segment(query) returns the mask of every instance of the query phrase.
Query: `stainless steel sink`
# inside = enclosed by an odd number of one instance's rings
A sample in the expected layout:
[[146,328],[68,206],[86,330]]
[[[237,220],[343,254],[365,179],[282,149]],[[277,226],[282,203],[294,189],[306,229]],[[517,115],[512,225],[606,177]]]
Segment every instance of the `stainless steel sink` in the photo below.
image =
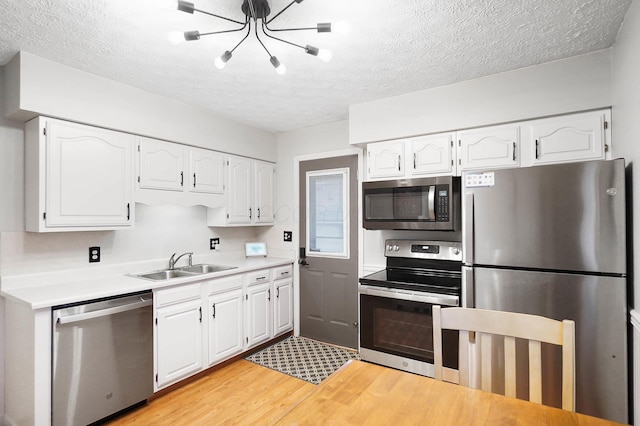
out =
[[134,277],[158,281],[168,280],[174,278],[186,277],[209,273],[217,272],[237,268],[232,266],[227,266],[207,264],[198,264],[196,265],[188,266],[176,269],[169,269],[156,271],[140,274],[133,274]]
[[158,281],[162,280],[166,280],[174,278],[191,276],[198,275],[195,273],[191,273],[186,271],[178,270],[162,270],[148,273],[135,275],[136,277]]
[[201,274],[217,272],[231,269],[235,269],[237,267],[230,266],[226,266],[207,264],[196,264],[198,265],[188,266],[180,268],[181,271],[186,271],[192,273]]

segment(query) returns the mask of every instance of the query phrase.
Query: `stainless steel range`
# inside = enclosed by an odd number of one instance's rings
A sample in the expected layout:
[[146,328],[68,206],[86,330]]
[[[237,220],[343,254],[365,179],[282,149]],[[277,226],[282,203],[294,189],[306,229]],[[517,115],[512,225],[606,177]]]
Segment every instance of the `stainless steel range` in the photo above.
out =
[[[386,269],[361,278],[359,288],[360,316],[360,356],[364,360],[410,372],[433,377],[433,333],[432,309],[433,305],[450,306],[461,306],[462,254],[461,242],[405,240],[386,240],[385,245]],[[444,346],[444,366],[457,371],[457,332],[451,330],[443,336]]]

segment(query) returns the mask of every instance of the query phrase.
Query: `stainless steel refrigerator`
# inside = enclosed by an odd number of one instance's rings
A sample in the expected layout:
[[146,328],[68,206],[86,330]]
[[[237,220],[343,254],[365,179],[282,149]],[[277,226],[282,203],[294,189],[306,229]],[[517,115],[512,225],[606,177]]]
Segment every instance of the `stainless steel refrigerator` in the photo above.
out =
[[[627,299],[625,211],[625,178],[624,159],[609,160],[463,173],[463,306],[542,315],[559,320],[572,319],[576,324],[576,411],[624,423],[628,423]],[[554,348],[546,348],[543,357],[543,404],[560,406],[560,353]],[[528,385],[524,364],[518,367],[518,397],[526,397]]]

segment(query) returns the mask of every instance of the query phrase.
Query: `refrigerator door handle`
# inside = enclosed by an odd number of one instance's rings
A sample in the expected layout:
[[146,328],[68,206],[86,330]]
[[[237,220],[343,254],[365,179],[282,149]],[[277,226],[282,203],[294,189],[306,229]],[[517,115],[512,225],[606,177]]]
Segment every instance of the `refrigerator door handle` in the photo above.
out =
[[474,195],[471,193],[464,196],[462,223],[462,262],[465,264],[474,264],[474,255],[473,251],[474,245]]
[[464,266],[462,268],[462,288],[461,299],[462,307],[471,308],[475,308],[474,287],[474,270],[472,267]]

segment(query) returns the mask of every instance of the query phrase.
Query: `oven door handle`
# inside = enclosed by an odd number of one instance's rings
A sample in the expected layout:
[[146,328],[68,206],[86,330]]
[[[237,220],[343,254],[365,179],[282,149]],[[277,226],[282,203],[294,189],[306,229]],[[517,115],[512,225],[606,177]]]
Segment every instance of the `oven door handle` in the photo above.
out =
[[360,293],[375,296],[383,297],[391,299],[396,299],[426,303],[435,305],[450,306],[458,307],[460,302],[460,301],[458,296],[435,294],[432,293],[428,294],[407,293],[384,290],[368,287],[360,287]]

